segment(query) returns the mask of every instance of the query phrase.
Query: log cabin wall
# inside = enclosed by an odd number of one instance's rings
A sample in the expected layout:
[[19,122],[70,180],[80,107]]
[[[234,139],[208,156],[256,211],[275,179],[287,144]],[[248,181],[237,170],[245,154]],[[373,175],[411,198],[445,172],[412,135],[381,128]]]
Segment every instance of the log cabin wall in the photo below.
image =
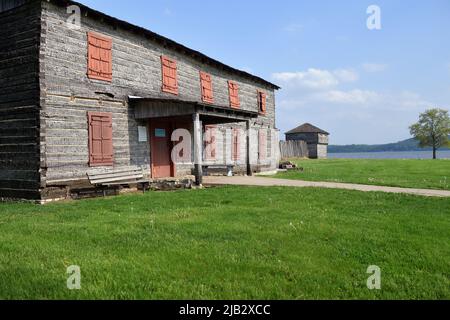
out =
[[[70,1],[48,0],[0,0],[0,114],[0,198],[52,199],[65,197],[70,188],[86,181],[86,173],[93,170],[108,170],[112,167],[89,167],[88,129],[87,112],[110,112],[113,119],[114,167],[141,166],[146,172],[150,171],[150,151],[149,142],[138,142],[138,126],[146,126],[148,121],[135,119],[133,107],[128,104],[128,96],[177,99],[183,101],[202,102],[199,71],[212,75],[212,86],[215,106],[230,106],[228,80],[233,81],[239,85],[240,109],[258,111],[257,90],[264,90],[267,95],[267,112],[251,122],[252,129],[275,128],[275,95],[273,86],[194,54],[190,51],[135,27],[115,21],[82,6],[81,28],[73,29],[67,22],[70,15],[67,11],[67,6],[77,4]],[[112,82],[88,79],[87,72],[88,32],[93,32],[112,38]],[[178,96],[162,92],[161,54],[177,60],[178,82]],[[251,151],[253,159],[258,157],[257,136],[253,133]],[[245,125],[237,123],[229,125],[218,126],[220,130],[239,127],[245,130]],[[178,172],[189,173],[190,166],[180,166]],[[255,171],[268,169],[267,165],[255,166]],[[246,150],[244,140],[240,146],[242,156]],[[230,149],[230,141],[224,141],[223,148]],[[269,140],[266,147],[271,148]]]
[[[138,31],[126,30],[85,12],[82,13],[80,30],[73,30],[69,28],[66,22],[69,16],[65,7],[55,5],[53,1],[43,2],[44,7],[43,18],[47,32],[45,59],[47,63],[46,74],[46,81],[48,92],[71,93],[77,96],[82,96],[99,99],[97,92],[105,92],[113,94],[118,100],[126,99],[128,95],[159,98],[166,98],[201,102],[201,95],[199,71],[203,71],[212,75],[214,104],[229,107],[228,80],[235,81],[239,86],[241,109],[257,111],[257,89],[267,90],[267,115],[260,119],[273,127],[275,123],[275,104],[274,89],[269,86],[252,81],[216,67],[206,61],[202,62],[196,60],[187,53],[182,53],[159,40],[151,39]],[[113,46],[113,76],[112,83],[89,80],[86,75],[87,69],[87,33],[92,31],[112,38]],[[165,55],[177,61],[179,93],[177,96],[162,92],[161,88],[162,84],[161,55]]]
[[[147,125],[134,119],[134,111],[128,104],[128,96],[135,96],[176,99],[201,102],[201,92],[199,70],[212,74],[213,93],[215,105],[229,106],[228,80],[232,80],[239,84],[241,109],[258,111],[257,90],[264,90],[267,94],[267,114],[258,118],[252,125],[275,128],[275,97],[273,88],[218,68],[206,62],[201,62],[142,34],[103,21],[87,12],[82,12],[81,29],[71,29],[66,22],[69,16],[65,7],[57,5],[51,1],[43,3],[42,28],[45,35],[41,44],[42,74],[41,85],[45,102],[41,114],[41,123],[45,130],[45,137],[42,143],[43,157],[42,179],[48,187],[57,189],[71,181],[76,181],[86,178],[86,172],[93,169],[88,165],[88,131],[86,117],[88,111],[112,112],[113,119],[114,167],[138,165],[149,171],[150,161],[149,143],[139,143],[137,137],[137,125]],[[93,32],[112,38],[112,82],[92,80],[87,77],[87,32]],[[161,54],[177,60],[179,92],[177,96],[162,92]],[[244,142],[241,147],[244,152]]]
[[0,4],[0,198],[15,198],[40,199],[40,187],[39,124],[39,51],[40,25],[40,2],[33,2],[2,0]]

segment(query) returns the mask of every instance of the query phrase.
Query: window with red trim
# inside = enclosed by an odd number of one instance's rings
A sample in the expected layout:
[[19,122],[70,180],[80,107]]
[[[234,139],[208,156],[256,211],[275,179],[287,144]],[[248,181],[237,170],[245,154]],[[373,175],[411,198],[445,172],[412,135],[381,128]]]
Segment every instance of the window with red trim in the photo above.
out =
[[161,56],[162,72],[162,91],[165,92],[177,95],[178,93],[177,69],[177,64],[176,60],[169,58],[165,56]]
[[258,90],[258,105],[259,113],[261,114],[265,114],[266,112],[266,93],[262,91]]
[[87,74],[90,79],[100,80],[105,81],[112,82],[112,39],[108,37],[92,32],[88,32],[88,70]]
[[240,107],[239,92],[239,88],[238,84],[232,81],[228,81],[229,92],[230,106],[234,108],[238,108]]
[[112,113],[88,112],[89,148],[89,166],[112,166],[114,161],[112,134]]
[[235,128],[232,132],[232,160],[235,161],[239,161],[240,159],[240,129]]
[[208,103],[212,103],[214,102],[212,84],[212,79],[210,74],[204,72],[200,72],[201,88],[202,97],[202,101]]
[[205,160],[208,161],[215,161],[217,158],[216,148],[217,144],[216,138],[217,134],[217,126],[215,125],[205,125]]
[[260,129],[259,132],[259,159],[262,160],[266,160],[267,156],[267,131],[263,129]]

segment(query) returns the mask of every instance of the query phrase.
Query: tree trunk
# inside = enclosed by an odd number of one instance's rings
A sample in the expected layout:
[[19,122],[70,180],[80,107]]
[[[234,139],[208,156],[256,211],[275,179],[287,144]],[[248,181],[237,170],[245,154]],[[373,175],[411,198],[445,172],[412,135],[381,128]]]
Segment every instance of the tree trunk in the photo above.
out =
[[437,143],[435,135],[433,133],[432,137],[432,141],[433,153],[433,160],[436,160],[437,158]]

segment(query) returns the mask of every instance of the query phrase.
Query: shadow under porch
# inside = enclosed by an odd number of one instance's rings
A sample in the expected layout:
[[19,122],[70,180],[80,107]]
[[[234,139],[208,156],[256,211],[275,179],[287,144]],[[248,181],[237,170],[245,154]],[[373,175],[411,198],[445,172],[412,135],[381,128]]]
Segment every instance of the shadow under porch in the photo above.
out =
[[172,99],[129,97],[130,103],[134,110],[136,121],[147,121],[148,127],[151,158],[151,174],[152,178],[172,177],[177,176],[177,166],[172,160],[171,151],[175,144],[170,140],[174,129],[185,129],[190,132],[192,149],[191,166],[194,171],[197,186],[202,184],[204,157],[204,128],[208,126],[231,125],[242,126],[245,131],[245,154],[241,160],[248,175],[252,174],[250,155],[250,147],[251,143],[250,129],[251,121],[258,117],[258,112],[244,110],[210,104]]

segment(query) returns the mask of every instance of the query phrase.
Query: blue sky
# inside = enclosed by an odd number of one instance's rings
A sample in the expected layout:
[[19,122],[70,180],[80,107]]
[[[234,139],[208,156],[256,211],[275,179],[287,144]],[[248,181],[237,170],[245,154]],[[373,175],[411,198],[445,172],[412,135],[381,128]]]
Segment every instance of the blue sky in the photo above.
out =
[[[127,1],[81,0],[86,5],[154,31],[230,65],[248,71],[278,84],[283,88],[277,94],[277,126],[284,132],[304,122],[310,122],[332,133],[331,142],[335,144],[395,142],[409,137],[408,126],[417,120],[419,113],[430,107],[450,108],[450,0],[415,1],[397,0],[350,0],[342,1],[330,0],[226,1],[188,0],[131,0]],[[369,30],[366,25],[368,5],[379,5],[381,12],[382,30]]]

